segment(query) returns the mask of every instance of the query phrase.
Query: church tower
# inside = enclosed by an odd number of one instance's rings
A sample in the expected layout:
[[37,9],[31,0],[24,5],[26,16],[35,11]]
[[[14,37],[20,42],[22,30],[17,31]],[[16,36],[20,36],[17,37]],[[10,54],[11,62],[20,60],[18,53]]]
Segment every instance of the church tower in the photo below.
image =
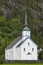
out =
[[24,26],[25,26],[22,32],[22,38],[24,39],[28,37],[30,38],[30,29],[28,28],[27,17],[27,13],[25,11],[25,22]]

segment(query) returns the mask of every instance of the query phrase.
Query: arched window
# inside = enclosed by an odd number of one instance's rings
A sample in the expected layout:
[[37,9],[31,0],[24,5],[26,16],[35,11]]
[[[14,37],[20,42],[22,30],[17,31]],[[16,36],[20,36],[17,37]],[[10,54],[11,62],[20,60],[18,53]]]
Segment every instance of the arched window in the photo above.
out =
[[29,43],[28,41],[28,45],[29,47]]
[[25,47],[24,50],[25,52]]
[[34,51],[34,48],[32,48],[32,51]]

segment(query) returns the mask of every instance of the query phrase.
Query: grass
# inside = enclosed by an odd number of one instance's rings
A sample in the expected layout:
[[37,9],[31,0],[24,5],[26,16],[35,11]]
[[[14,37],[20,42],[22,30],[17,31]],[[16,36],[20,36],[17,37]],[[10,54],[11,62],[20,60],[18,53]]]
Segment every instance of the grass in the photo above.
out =
[[43,64],[0,64],[1,65],[43,65]]

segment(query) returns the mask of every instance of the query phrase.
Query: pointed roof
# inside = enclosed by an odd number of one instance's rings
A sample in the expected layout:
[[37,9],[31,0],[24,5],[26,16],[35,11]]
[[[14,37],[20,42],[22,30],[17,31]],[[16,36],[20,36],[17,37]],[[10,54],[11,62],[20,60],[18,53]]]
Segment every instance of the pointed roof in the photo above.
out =
[[24,24],[25,26],[23,30],[24,31],[30,31],[29,27],[28,29],[27,17],[27,12],[25,12],[25,20]]
[[16,43],[17,45],[17,42],[23,37],[19,36],[21,37],[17,37],[16,40],[15,38],[11,44],[10,44],[5,48],[6,50],[12,48]]
[[38,46],[33,40],[28,37],[26,38],[17,45],[17,47],[21,46],[23,43],[24,42],[28,39],[31,41],[38,47]]
[[[17,38],[10,44],[8,44],[10,45],[6,47],[5,50],[11,49],[11,48],[17,44],[17,42],[21,40],[22,38],[23,37],[19,37]],[[29,37],[28,37],[26,38],[19,43],[16,47],[18,47],[22,45],[23,43],[24,42],[28,39],[32,41],[37,47],[39,45],[35,44],[33,40],[29,39]]]
[[28,26],[27,21],[27,13],[25,11],[25,24],[23,25]]
[[[15,39],[14,40],[11,44],[8,44],[10,45],[6,47],[5,50],[10,49],[17,44],[18,40],[19,41],[21,42],[17,45],[17,47],[23,43],[26,39],[28,39],[28,37],[25,39],[23,40],[22,37],[18,37]],[[20,41],[21,39],[22,41]]]
[[[29,40],[31,40],[34,43],[29,37],[26,37],[25,39],[22,39],[22,36],[15,39],[11,44],[9,44],[9,46],[7,46],[5,50],[7,50],[7,49],[11,49],[14,45],[16,45],[19,40],[21,42],[16,46],[19,47],[20,45],[22,45],[23,42],[25,42],[29,38]],[[27,24],[27,13],[25,12],[25,24],[24,25],[25,25],[25,28],[23,30],[25,30],[28,31],[30,29],[28,28],[28,24]],[[21,40],[21,41],[20,40]]]

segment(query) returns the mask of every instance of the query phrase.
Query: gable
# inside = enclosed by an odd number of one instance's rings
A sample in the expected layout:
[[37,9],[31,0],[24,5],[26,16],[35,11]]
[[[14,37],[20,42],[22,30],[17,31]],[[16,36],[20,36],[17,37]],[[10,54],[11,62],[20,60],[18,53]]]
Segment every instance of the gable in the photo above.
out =
[[37,43],[33,43],[35,42],[33,41],[29,38],[28,37],[19,44],[16,46],[19,47],[20,46],[28,40],[29,44],[31,44],[35,46],[39,46],[35,44]]
[[22,45],[28,38],[27,36],[27,38],[20,42],[17,46],[18,47]]
[[[18,41],[20,41],[22,38],[23,37],[19,37],[15,39],[10,45],[6,47],[6,49],[10,49],[11,48],[15,45],[16,45]],[[28,38],[30,42],[31,41],[34,45],[39,46],[35,44],[33,40],[31,40],[28,36],[27,38],[21,41],[16,47],[17,47],[21,46],[25,41],[26,43],[26,41]]]

